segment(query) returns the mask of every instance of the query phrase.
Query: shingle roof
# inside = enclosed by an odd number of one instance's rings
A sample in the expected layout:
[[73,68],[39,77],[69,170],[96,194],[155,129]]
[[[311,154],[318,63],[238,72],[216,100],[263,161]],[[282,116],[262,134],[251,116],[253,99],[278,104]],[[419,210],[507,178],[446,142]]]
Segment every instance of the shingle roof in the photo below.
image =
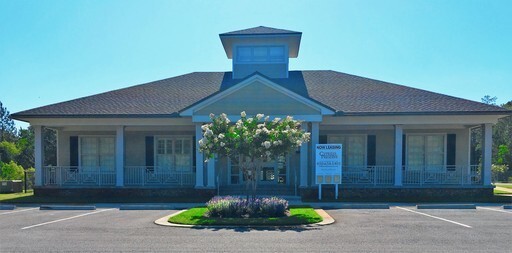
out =
[[[475,114],[483,113],[508,114],[512,112],[499,107],[400,85],[333,71],[289,71],[289,78],[269,79],[277,84],[302,96],[316,101],[335,110],[338,115],[366,115],[399,114]],[[194,72],[188,74],[121,89],[16,113],[12,115],[14,118],[43,117],[142,117],[178,116],[180,111],[201,100],[236,85],[241,79],[232,80],[232,72]]]
[[287,30],[274,28],[262,26],[257,26],[259,27],[256,27],[240,30],[229,32],[223,33],[219,35],[222,36],[228,36],[247,35],[267,35],[288,34],[303,34],[300,32],[293,31]]

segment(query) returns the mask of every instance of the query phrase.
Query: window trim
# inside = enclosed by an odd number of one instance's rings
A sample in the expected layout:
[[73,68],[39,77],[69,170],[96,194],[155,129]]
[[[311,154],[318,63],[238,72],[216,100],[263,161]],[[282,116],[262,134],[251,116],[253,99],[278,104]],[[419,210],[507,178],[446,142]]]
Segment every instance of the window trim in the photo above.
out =
[[[243,44],[237,44],[239,45],[234,45],[233,49],[233,64],[239,64],[244,65],[251,64],[249,65],[270,64],[286,64],[286,66],[289,62],[288,46],[285,44],[249,44],[251,45]],[[264,61],[254,61],[253,58],[254,56],[253,49],[257,47],[263,47],[267,48],[267,53],[266,58],[268,58]],[[271,61],[270,58],[270,48],[272,47],[282,47],[283,49],[283,59],[279,61]],[[251,48],[251,60],[249,61],[239,61],[238,56],[238,52],[239,48],[242,48],[245,47]]]
[[[193,172],[194,169],[193,160],[195,150],[193,149],[194,143],[194,136],[192,135],[154,135],[153,138],[153,148],[154,152],[153,153],[154,163],[153,167],[156,168],[158,167],[157,162],[158,162],[157,158],[158,154],[158,140],[159,138],[166,139],[170,139],[173,141],[172,152],[171,156],[175,156],[175,148],[174,144],[175,140],[180,139],[185,139],[189,140],[191,145],[190,160],[190,169],[188,170],[176,170],[176,167],[174,163],[173,167],[174,171],[172,172]],[[175,164],[175,159],[174,162]]]
[[[327,143],[330,144],[341,144],[339,143],[335,143],[331,142],[332,138],[335,137],[340,137],[359,136],[363,136],[364,138],[364,145],[363,149],[364,157],[364,164],[357,166],[362,166],[360,167],[364,168],[368,167],[368,134],[329,134],[331,135],[327,135]],[[346,157],[345,145],[343,145],[342,152],[342,157]],[[345,165],[345,160],[347,159],[343,159],[342,164],[343,168],[344,167],[350,168],[352,166]]]
[[[409,149],[408,140],[409,136],[421,136],[425,139],[428,136],[443,136],[443,165],[441,165],[445,170],[447,167],[447,133],[408,133],[406,134],[405,135],[406,139],[405,144],[406,142],[405,149],[405,167],[409,169],[409,158],[408,160]],[[424,145],[425,151],[423,159],[423,167],[426,168],[427,166],[425,163],[426,146],[427,144],[425,140]]]
[[[116,154],[117,146],[115,142],[116,135],[78,135],[78,167],[80,168],[84,167],[82,164],[82,138],[97,138],[95,139],[102,138],[113,138],[114,140],[114,150],[113,154],[114,160],[114,165],[112,168],[108,168],[114,170],[115,170],[117,165],[116,162]],[[99,157],[97,153],[96,159],[99,164]],[[99,152],[98,142],[96,142],[97,148]],[[99,167],[101,168],[101,164]]]

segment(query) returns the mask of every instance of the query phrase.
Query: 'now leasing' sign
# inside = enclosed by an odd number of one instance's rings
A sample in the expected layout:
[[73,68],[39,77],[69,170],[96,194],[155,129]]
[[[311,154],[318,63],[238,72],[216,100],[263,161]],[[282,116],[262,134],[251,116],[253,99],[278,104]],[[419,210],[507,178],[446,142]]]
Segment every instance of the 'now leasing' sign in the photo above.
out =
[[316,184],[341,184],[342,168],[342,144],[316,144],[316,160],[315,164],[316,170]]

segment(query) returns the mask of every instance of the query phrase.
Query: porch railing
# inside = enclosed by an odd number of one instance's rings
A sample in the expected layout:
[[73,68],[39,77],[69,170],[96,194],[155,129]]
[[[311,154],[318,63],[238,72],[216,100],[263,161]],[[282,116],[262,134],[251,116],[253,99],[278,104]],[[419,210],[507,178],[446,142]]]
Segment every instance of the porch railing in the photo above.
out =
[[115,186],[116,178],[116,173],[114,168],[94,167],[59,166],[47,166],[43,168],[43,184],[46,186],[57,186],[61,187],[70,186],[83,186],[92,187],[111,186]]
[[473,165],[469,166],[403,166],[403,184],[407,185],[477,185],[482,183],[481,178],[481,167],[478,165]]
[[124,185],[127,186],[191,186],[195,184],[195,174],[192,170],[192,168],[189,170],[176,170],[169,168],[160,167],[154,166],[127,166],[124,170]]
[[372,185],[376,186],[393,185],[394,183],[394,166],[344,166],[342,169],[342,184],[351,185]]

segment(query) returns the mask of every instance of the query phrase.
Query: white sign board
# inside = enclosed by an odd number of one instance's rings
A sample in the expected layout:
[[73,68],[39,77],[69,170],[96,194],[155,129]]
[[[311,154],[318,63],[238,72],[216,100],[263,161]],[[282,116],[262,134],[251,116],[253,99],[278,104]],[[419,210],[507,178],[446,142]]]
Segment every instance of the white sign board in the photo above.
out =
[[341,184],[342,168],[342,144],[317,144],[315,150],[316,148],[316,158],[315,162],[316,174],[316,184]]

